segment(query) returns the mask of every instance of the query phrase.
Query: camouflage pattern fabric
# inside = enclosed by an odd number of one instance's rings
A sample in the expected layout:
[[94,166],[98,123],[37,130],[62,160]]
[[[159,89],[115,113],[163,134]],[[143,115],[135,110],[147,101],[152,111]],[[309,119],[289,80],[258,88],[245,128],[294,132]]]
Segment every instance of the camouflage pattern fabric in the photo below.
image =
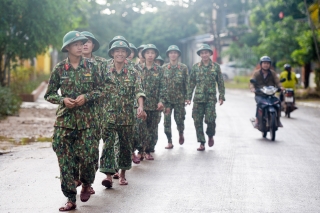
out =
[[184,123],[186,112],[184,103],[179,103],[175,104],[166,104],[166,108],[170,108],[170,114],[166,115],[165,113],[164,118],[164,128],[166,136],[167,136],[168,142],[172,143],[171,121],[171,115],[173,110],[174,114],[174,119],[176,123],[178,132],[181,133],[185,132],[184,131]]
[[115,125],[111,124],[106,128],[104,129],[103,136],[103,141],[104,141],[103,145],[102,154],[100,158],[100,172],[107,174],[108,173],[112,174],[116,173],[118,169],[127,170],[131,169],[131,161],[133,134],[133,127],[129,125],[128,126],[120,125]]
[[147,116],[146,122],[147,128],[147,137],[145,147],[145,152],[148,153],[152,152],[154,149],[156,145],[158,138],[158,127],[159,111],[152,111],[146,110]]
[[145,149],[147,142],[147,125],[146,121],[145,121],[141,119],[136,118],[135,123],[133,130],[134,131],[133,134],[133,151],[137,150],[141,153],[142,153],[146,150]]
[[204,136],[203,127],[203,120],[205,116],[205,122],[207,126],[206,134],[210,137],[214,136],[215,134],[216,123],[215,122],[216,118],[216,114],[215,107],[216,102],[209,102],[207,103],[194,103],[192,113],[192,117],[194,120],[194,124],[196,131],[197,138],[198,142],[203,143],[207,142],[206,141]]
[[74,172],[79,164],[80,170],[80,179],[84,186],[90,186],[94,182],[96,170],[96,166],[98,162],[99,155],[97,135],[95,134],[96,130],[91,128],[81,130],[73,129],[69,129],[61,127],[55,127],[53,137],[52,147],[56,154],[58,159],[60,171],[61,188],[63,193],[68,199],[69,201],[76,202],[76,196],[77,192],[76,187],[74,181]]
[[215,129],[216,125],[215,122],[216,116],[215,105],[217,101],[216,94],[216,86],[218,86],[219,95],[219,99],[225,101],[225,90],[224,83],[220,67],[217,63],[215,63],[210,60],[209,66],[204,66],[202,62],[196,63],[192,68],[189,80],[189,85],[187,95],[188,100],[191,100],[193,91],[196,86],[194,97],[193,100],[194,104],[193,107],[192,116],[194,120],[194,124],[196,129],[198,142],[204,143],[205,141],[203,130],[203,119],[205,115],[205,122],[207,125],[207,129],[206,134],[210,137],[215,135]]
[[[48,101],[54,104],[59,104],[56,114],[57,116],[54,126],[80,130],[90,128],[98,129],[99,123],[96,119],[96,114],[94,105],[94,101],[99,99],[102,94],[102,80],[97,71],[98,67],[94,64],[86,59],[82,58],[78,67],[74,69],[67,59],[57,64],[53,70],[50,77],[48,88],[45,94],[44,98]],[[81,94],[84,94],[86,101],[84,105],[70,109],[65,106],[62,100],[67,97],[75,99]],[[61,90],[61,96],[57,93],[60,88]],[[105,79],[105,82],[108,83],[110,79]]]
[[192,68],[189,80],[189,85],[187,95],[187,100],[191,100],[194,88],[196,87],[193,102],[205,103],[209,101],[217,101],[216,95],[217,91],[216,90],[216,86],[218,86],[219,95],[219,99],[225,101],[225,90],[224,83],[220,67],[217,63],[215,63],[210,60],[209,66],[205,66],[200,62],[195,64]]

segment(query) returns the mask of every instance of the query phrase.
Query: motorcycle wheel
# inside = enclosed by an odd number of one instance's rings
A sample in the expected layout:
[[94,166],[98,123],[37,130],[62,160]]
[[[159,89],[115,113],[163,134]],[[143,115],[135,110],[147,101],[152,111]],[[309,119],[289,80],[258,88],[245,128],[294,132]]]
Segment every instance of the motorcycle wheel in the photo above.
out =
[[288,118],[290,118],[290,112],[288,112],[287,115]]
[[270,136],[272,141],[275,141],[276,133],[276,117],[275,113],[270,113]]

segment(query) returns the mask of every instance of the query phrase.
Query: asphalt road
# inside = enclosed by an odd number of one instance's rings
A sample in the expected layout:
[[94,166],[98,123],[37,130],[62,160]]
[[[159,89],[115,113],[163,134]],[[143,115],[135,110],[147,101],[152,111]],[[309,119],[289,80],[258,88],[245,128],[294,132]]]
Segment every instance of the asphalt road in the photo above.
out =
[[[292,119],[282,118],[283,128],[278,131],[275,142],[262,138],[260,132],[253,128],[248,119],[255,114],[255,103],[252,94],[228,89],[226,96],[227,100],[223,106],[217,106],[217,131],[214,147],[210,148],[206,147],[205,153],[196,151],[198,145],[191,115],[191,107],[187,106],[187,114],[185,136],[185,145],[179,145],[177,131],[173,132],[174,150],[164,150],[167,142],[161,121],[159,132],[159,140],[154,155],[155,161],[144,161],[127,172],[128,186],[121,186],[115,181],[113,189],[105,189],[101,184],[104,175],[98,171],[93,186],[96,192],[87,203],[81,203],[79,196],[80,191],[78,187],[77,210],[71,212],[95,213],[106,212],[138,212],[142,213],[157,212],[268,212],[320,212],[320,108],[300,106],[292,115]],[[0,156],[0,213],[58,212],[58,208],[67,201],[60,190],[58,163],[55,154],[52,150],[50,143],[39,143],[22,147],[11,153]]]

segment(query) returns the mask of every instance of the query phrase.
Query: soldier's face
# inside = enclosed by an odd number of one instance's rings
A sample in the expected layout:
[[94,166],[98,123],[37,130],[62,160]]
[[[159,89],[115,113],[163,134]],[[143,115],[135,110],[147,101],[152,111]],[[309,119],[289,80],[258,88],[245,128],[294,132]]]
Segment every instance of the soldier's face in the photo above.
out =
[[93,44],[92,39],[88,39],[88,40],[83,46],[83,54],[91,54],[93,49],[94,49],[94,42]]
[[131,53],[128,57],[129,60],[132,60],[134,57],[134,51],[135,50],[131,49]]
[[178,59],[179,55],[178,51],[172,50],[174,51],[170,51],[168,54],[170,61],[176,61]]
[[261,66],[263,70],[267,70],[270,69],[270,65],[271,67],[270,62],[262,62]]
[[146,61],[150,62],[154,61],[156,57],[156,53],[155,50],[151,49],[147,49],[144,54]]
[[161,65],[161,61],[159,60],[155,60],[155,63],[159,65],[160,67]]
[[145,60],[142,56],[142,50],[144,49],[141,49],[138,54],[138,56],[140,60],[140,62],[144,63],[145,61]]
[[82,55],[83,43],[82,41],[79,41],[72,43],[67,46],[66,49],[68,52],[68,54],[78,57]]
[[117,48],[113,51],[112,56],[114,57],[114,61],[120,63],[124,62],[127,56],[127,52],[126,49],[122,48]]
[[210,52],[207,50],[204,50],[200,51],[200,56],[203,61],[208,61],[210,58]]

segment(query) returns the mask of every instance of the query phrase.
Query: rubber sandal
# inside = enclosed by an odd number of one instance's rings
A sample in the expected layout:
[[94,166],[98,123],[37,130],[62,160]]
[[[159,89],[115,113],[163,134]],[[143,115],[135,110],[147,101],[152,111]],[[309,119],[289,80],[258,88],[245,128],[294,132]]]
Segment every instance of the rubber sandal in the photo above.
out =
[[208,143],[209,147],[212,147],[214,145],[214,141],[213,136],[211,139],[210,137]]
[[113,182],[106,178],[102,181],[102,185],[106,187],[107,188],[111,188],[112,186],[112,184]]
[[79,180],[75,180],[76,184],[76,188],[77,187],[81,186],[82,182]]
[[128,183],[125,178],[120,176],[119,179],[119,185],[128,185]]
[[113,176],[113,179],[119,179],[120,175],[119,177],[119,173],[115,173]]
[[95,189],[94,191],[93,187],[90,187],[90,194],[95,194]]
[[135,154],[133,158],[132,157],[132,162],[136,164],[140,164],[140,160]]
[[184,138],[183,134],[179,134],[179,144],[182,145],[184,144]]
[[141,156],[140,159],[140,161],[143,161],[144,160],[144,156],[143,153],[139,153],[141,152],[137,153]]
[[80,195],[80,200],[83,202],[87,202],[90,198],[91,195],[90,190],[91,192],[90,187],[91,186],[86,187],[82,186],[82,189]]
[[145,156],[146,160],[154,160],[154,157],[149,153],[150,154],[146,154]]
[[197,148],[197,151],[204,151],[205,149],[204,145],[203,147],[199,146],[201,147]]
[[[70,211],[76,209],[76,204],[70,201],[68,201],[65,205],[65,206],[59,208],[59,211],[63,212],[68,211]],[[70,203],[71,205],[71,206],[67,204]]]
[[169,144],[171,144],[171,146],[169,145],[164,148],[166,149],[173,149],[174,145],[173,146],[170,142]]

